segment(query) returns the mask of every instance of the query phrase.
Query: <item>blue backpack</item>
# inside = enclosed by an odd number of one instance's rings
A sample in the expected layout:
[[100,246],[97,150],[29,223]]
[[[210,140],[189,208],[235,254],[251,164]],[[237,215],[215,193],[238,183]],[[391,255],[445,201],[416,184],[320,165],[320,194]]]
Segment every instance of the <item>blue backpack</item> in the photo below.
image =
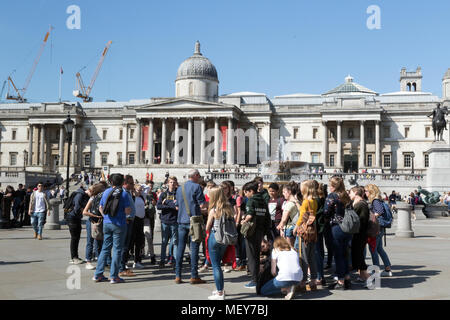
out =
[[384,213],[384,215],[379,216],[379,223],[381,227],[386,228],[391,228],[393,217],[391,210],[389,206],[386,202],[383,201]]

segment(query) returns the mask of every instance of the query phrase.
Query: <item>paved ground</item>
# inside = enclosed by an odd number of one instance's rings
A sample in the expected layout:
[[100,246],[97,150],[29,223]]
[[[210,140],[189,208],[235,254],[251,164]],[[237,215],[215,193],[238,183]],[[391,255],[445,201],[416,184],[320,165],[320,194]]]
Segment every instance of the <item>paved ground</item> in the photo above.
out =
[[[126,279],[126,283],[113,285],[108,283],[94,283],[91,279],[94,271],[84,269],[86,265],[81,265],[81,289],[67,289],[69,252],[70,235],[66,225],[60,230],[44,230],[44,241],[33,240],[31,227],[7,230],[0,230],[0,299],[94,299],[107,300],[111,299],[194,300],[204,300],[215,288],[212,273],[208,272],[203,277],[208,283],[194,286],[187,283],[179,285],[174,283],[174,272],[169,268],[161,270],[156,266],[149,265],[149,260],[144,260],[145,269],[136,271],[137,277]],[[382,299],[450,299],[450,224],[450,218],[437,218],[439,219],[418,220],[413,224],[415,239],[399,239],[394,236],[396,225],[388,231],[387,250],[393,266],[394,277],[381,279],[381,289],[370,290],[354,285],[353,290],[341,291],[331,291],[324,289],[302,295],[297,295],[295,299],[315,300],[320,299],[328,300],[343,299],[353,300]],[[251,290],[245,289],[244,285],[249,279],[245,272],[233,272],[225,274],[225,287],[228,299],[267,299],[258,296]],[[85,232],[84,226],[80,246],[80,257],[84,258]],[[160,234],[156,233],[155,247],[159,253]],[[184,279],[188,281],[189,273],[185,268]]]

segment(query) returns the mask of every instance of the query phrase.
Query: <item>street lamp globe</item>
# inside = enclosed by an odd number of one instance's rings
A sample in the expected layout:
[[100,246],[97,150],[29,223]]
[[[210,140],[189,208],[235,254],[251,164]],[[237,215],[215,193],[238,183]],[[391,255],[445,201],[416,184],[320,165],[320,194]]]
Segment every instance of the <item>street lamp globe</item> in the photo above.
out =
[[70,119],[70,113],[68,113],[67,118],[63,123],[64,126],[66,131],[69,135],[72,134],[73,129],[74,125],[74,121]]

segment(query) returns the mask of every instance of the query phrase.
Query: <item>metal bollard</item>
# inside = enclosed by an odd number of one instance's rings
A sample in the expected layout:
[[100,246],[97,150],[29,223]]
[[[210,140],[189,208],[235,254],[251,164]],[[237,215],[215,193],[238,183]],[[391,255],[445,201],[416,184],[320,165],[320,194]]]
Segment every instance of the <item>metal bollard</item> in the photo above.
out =
[[412,207],[411,205],[404,202],[399,202],[398,204],[397,202],[398,216],[397,229],[395,235],[396,237],[405,238],[412,238],[414,237],[414,233],[412,229],[411,216],[411,211]]
[[49,230],[60,230],[61,228],[59,221],[59,207],[62,202],[59,198],[53,198],[49,200],[50,208],[51,206],[51,211],[50,216],[47,216],[46,222],[44,226],[44,229]]

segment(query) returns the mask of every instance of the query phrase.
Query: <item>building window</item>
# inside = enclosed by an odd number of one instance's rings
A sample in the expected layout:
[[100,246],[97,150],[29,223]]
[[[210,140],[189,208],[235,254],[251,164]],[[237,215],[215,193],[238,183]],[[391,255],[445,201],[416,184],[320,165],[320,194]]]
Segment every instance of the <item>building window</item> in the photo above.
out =
[[431,129],[428,125],[426,128],[425,126],[425,138],[429,138],[430,136]]
[[108,163],[108,153],[101,153],[101,164],[102,166],[106,166]]
[[294,128],[293,131],[293,138],[294,140],[298,139],[298,128]]
[[193,96],[194,94],[194,84],[191,82],[189,82],[189,96]]
[[301,152],[291,152],[291,160],[294,161],[300,161],[301,157]]
[[30,138],[30,131],[28,127],[27,132],[27,140],[31,139]]
[[313,139],[318,139],[318,128],[313,128]]
[[16,140],[17,136],[17,130],[15,129],[13,130],[12,131],[12,140]]
[[383,132],[384,138],[390,138],[390,127],[383,127]]
[[85,153],[84,156],[84,166],[86,167],[90,167],[91,163],[91,157],[90,153]]
[[130,129],[130,139],[134,139],[134,132],[135,130],[134,129]]
[[122,165],[123,161],[122,160],[122,154],[123,153],[119,152],[117,154],[117,163],[119,166]]
[[314,163],[319,163],[320,159],[320,153],[311,153],[311,162]]
[[334,141],[336,141],[336,129],[334,128],[330,128],[328,131],[329,136],[328,134],[328,136],[329,140]]
[[425,152],[424,157],[424,165],[427,169],[429,166],[429,154],[426,154]]
[[10,165],[12,166],[16,166],[17,164],[17,157],[18,153],[13,152],[11,153],[10,154]]
[[123,138],[123,129],[120,129],[119,132],[119,140],[122,140]]
[[353,128],[349,128],[348,131],[348,138],[351,139],[355,136],[354,135]]
[[128,163],[131,165],[135,164],[135,154],[133,153],[129,153],[128,156]]
[[383,157],[383,167],[387,167],[387,168],[391,167],[391,154],[384,154]]
[[374,133],[373,135],[374,129],[375,128],[369,127],[368,126],[366,133],[367,131],[367,139],[368,139],[372,140],[374,137]]
[[330,154],[329,157],[329,165],[330,167],[334,167],[335,165],[335,156],[334,154]]
[[410,127],[405,127],[404,130],[404,136],[405,138],[409,138]]
[[411,167],[411,161],[412,163],[411,157],[412,159],[411,154],[404,154],[404,167],[407,168]]
[[105,129],[103,129],[102,135],[102,139],[105,140],[106,140],[107,136],[107,130]]
[[372,167],[373,165],[373,155],[371,154],[367,154],[367,167]]
[[91,131],[90,129],[86,129],[85,134],[85,140],[90,140],[91,138]]

